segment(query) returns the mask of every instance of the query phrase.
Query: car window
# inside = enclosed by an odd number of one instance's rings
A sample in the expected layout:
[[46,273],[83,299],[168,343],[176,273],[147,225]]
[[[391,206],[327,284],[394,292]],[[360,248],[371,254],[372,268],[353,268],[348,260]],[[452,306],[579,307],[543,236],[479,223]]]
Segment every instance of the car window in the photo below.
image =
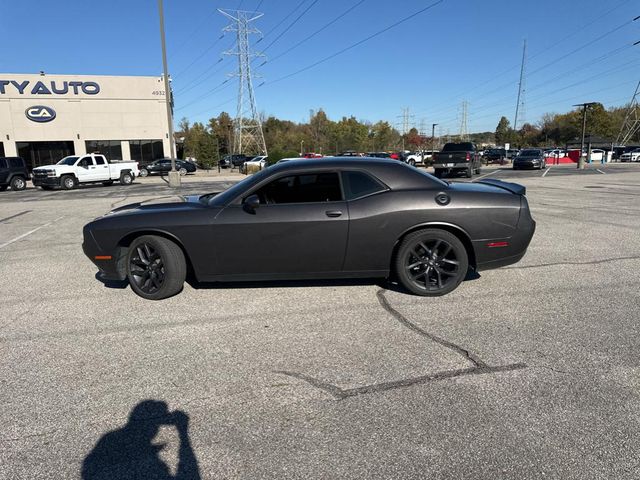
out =
[[343,182],[345,190],[345,196],[347,200],[353,200],[368,195],[386,190],[386,187],[369,175],[363,172],[354,171],[350,172],[343,172]]
[[274,204],[301,203],[316,203],[323,202],[340,201],[342,197],[339,178],[337,173],[333,172],[310,173],[309,174],[293,175],[279,178],[261,188],[257,193],[260,199],[261,203]]
[[7,163],[5,159],[4,158],[0,158],[0,168],[7,168]]
[[96,156],[95,159],[96,164],[99,165],[104,165],[106,163],[104,157],[100,156]]
[[93,159],[92,161],[91,157],[84,157],[78,162],[78,166],[81,167],[87,168],[88,166],[93,165]]
[[23,161],[19,158],[10,158],[8,159],[9,167],[14,168],[23,168]]

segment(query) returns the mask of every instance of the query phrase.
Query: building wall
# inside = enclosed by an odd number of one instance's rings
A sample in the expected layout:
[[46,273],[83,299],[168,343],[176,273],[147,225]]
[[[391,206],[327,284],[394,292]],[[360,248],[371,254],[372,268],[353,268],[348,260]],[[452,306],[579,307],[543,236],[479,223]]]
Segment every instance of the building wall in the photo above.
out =
[[[16,142],[73,141],[76,155],[86,153],[85,140],[113,140],[122,142],[122,157],[129,158],[128,140],[162,140],[165,156],[169,156],[170,149],[166,112],[164,84],[161,77],[129,77],[101,76],[0,74],[0,138],[7,156],[16,155]],[[57,115],[51,122],[39,123],[27,118],[26,110],[34,106],[45,106],[53,109]]]

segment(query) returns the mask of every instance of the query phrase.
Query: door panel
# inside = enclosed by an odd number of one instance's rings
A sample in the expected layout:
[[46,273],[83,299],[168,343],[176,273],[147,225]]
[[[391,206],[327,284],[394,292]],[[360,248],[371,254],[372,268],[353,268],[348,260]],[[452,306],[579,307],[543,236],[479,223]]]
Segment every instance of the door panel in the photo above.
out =
[[252,212],[241,206],[229,206],[218,215],[213,225],[211,248],[215,248],[218,253],[215,270],[208,273],[212,275],[247,274],[287,274],[341,271],[347,243],[349,217],[346,201],[300,204],[278,204],[262,205]]

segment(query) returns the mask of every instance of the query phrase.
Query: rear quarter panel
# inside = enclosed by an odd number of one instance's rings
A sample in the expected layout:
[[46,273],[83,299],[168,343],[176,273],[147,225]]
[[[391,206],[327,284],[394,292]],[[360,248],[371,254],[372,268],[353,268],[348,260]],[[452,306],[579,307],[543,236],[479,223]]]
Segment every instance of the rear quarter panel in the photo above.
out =
[[[470,241],[508,239],[515,233],[520,209],[520,197],[509,192],[495,192],[440,190],[428,190],[402,191],[389,191],[349,202],[349,211],[350,223],[348,244],[344,267],[345,271],[385,270],[390,268],[391,259],[394,247],[406,233],[420,227],[429,228],[436,228],[441,225],[454,227],[466,233]],[[439,193],[446,193],[450,198],[450,203],[443,207],[434,200]]]

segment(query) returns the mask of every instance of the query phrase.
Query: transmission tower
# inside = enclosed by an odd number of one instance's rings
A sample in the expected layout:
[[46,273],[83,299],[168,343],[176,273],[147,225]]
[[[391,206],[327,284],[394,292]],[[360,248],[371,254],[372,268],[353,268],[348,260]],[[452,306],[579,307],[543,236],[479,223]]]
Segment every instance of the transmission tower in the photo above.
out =
[[227,55],[238,55],[238,71],[229,75],[238,77],[239,83],[236,118],[234,124],[234,131],[233,154],[258,154],[267,155],[267,151],[260,117],[258,113],[253,86],[253,78],[259,77],[251,73],[251,62],[253,57],[265,57],[261,52],[251,52],[249,45],[249,34],[262,34],[259,30],[249,24],[264,15],[261,13],[236,10],[237,11],[218,9],[220,13],[234,22],[224,28],[222,32],[236,32],[237,38],[237,50],[223,52]]
[[468,140],[468,103],[465,99],[461,105],[461,116],[460,133],[459,135],[461,140]]
[[[515,115],[513,125],[513,129],[516,130],[518,121],[519,113],[522,119],[526,118],[525,117],[525,102],[526,80],[525,74],[526,54],[526,48],[527,44],[526,39],[524,41],[521,67],[519,83],[519,87],[516,106]],[[524,120],[521,122],[524,123]]]
[[640,131],[640,106],[638,101],[640,96],[640,81],[639,81],[627,109],[627,113],[624,120],[620,131],[616,140],[616,145],[626,145],[626,143],[633,139],[634,135]]
[[410,107],[406,107],[401,109],[402,113],[398,118],[401,118],[401,134],[404,135],[408,133],[410,129],[410,123],[412,118],[414,118],[414,115],[410,115]]

